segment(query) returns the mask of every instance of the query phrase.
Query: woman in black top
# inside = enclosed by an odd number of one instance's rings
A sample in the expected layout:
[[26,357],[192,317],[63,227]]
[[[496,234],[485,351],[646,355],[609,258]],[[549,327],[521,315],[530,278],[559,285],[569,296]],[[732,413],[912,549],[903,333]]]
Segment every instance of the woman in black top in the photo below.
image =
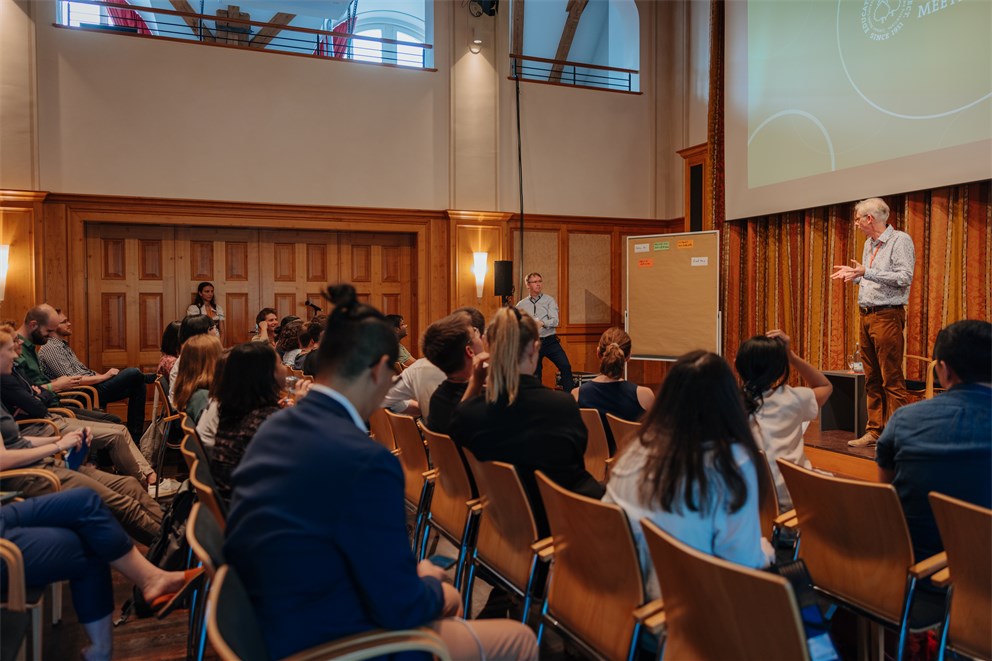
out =
[[646,411],[653,405],[655,398],[654,394],[649,388],[637,385],[624,379],[624,368],[631,355],[631,337],[619,327],[611,327],[602,334],[597,349],[597,356],[601,359],[600,374],[593,379],[572,390],[572,394],[581,408],[592,408],[599,411],[603,421],[611,456],[616,452],[616,445],[606,418],[606,413],[631,422],[640,420]]
[[[587,433],[575,401],[568,394],[546,389],[534,375],[540,351],[537,326],[532,318],[521,314],[514,308],[502,308],[495,315],[486,332],[490,354],[478,354],[464,401],[455,411],[449,434],[457,444],[470,450],[481,461],[503,461],[515,465],[531,503],[540,534],[548,534],[548,524],[534,478],[534,471],[540,470],[559,485],[577,493],[598,499],[604,494],[603,487],[585,470],[583,457],[587,442]],[[485,394],[479,394],[485,380]],[[487,358],[489,362],[488,371],[483,367]]]

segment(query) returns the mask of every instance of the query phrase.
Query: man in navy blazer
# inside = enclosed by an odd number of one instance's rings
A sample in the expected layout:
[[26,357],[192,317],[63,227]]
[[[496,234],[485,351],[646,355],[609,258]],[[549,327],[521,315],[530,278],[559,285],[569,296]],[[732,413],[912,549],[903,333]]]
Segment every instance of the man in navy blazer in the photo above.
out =
[[395,333],[376,309],[356,303],[353,287],[340,285],[329,290],[336,305],[319,351],[317,379],[307,395],[296,405],[272,416],[258,429],[233,477],[232,509],[228,518],[225,556],[245,582],[262,626],[270,657],[280,658],[327,641],[378,628],[397,629],[430,626],[438,632],[455,658],[537,659],[537,647],[533,632],[522,624],[502,620],[466,621],[458,619],[460,596],[439,568],[427,561],[417,563],[410,548],[403,497],[404,477],[396,457],[369,438],[364,422],[381,402],[392,381],[398,351]]

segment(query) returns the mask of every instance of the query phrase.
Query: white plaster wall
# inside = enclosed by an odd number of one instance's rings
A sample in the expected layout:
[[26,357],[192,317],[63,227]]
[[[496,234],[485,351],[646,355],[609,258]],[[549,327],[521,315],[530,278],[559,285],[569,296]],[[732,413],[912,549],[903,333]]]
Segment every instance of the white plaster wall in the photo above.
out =
[[35,57],[34,26],[30,14],[33,4],[25,0],[0,0],[0,189],[16,189],[27,190],[36,189],[38,182],[37,143],[35,93]]
[[[54,2],[36,3],[38,134],[41,191],[280,203],[439,209],[518,210],[514,89],[508,77],[509,11],[493,18],[471,19],[459,1],[435,4],[435,72],[423,72],[55,29]],[[642,51],[640,96],[531,84],[522,85],[523,150],[526,210],[533,213],[670,218],[682,215],[681,159],[674,152],[688,145],[689,126],[705,126],[705,101],[684,102],[687,91],[706,87],[687,78],[700,70],[688,62],[687,28],[699,32],[690,43],[707,38],[708,24],[689,21],[685,2],[655,2],[639,1]],[[467,53],[472,27],[477,25],[487,41],[480,55]]]

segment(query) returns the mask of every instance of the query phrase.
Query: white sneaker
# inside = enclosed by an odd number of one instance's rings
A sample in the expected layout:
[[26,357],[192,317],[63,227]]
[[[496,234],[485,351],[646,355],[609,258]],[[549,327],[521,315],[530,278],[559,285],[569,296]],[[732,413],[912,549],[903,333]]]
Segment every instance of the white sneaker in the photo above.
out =
[[181,483],[174,479],[170,478],[160,479],[158,484],[148,485],[148,492],[152,497],[156,497],[156,487],[158,490],[157,497],[161,498],[171,496],[175,494],[179,490]]
[[876,445],[878,437],[870,432],[866,432],[864,435],[857,439],[848,441],[848,446],[861,448],[866,447],[872,447]]

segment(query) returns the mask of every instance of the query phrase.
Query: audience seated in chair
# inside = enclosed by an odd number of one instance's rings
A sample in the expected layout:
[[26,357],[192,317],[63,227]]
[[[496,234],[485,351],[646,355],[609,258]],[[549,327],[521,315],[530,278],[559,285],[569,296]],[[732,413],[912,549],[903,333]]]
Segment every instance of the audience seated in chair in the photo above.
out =
[[265,307],[260,310],[256,316],[255,320],[257,331],[250,341],[255,342],[267,342],[274,347],[276,330],[279,326],[279,321],[277,313],[275,309],[270,307]]
[[548,533],[547,521],[534,478],[534,471],[540,470],[562,487],[592,498],[601,498],[604,488],[586,471],[584,463],[587,433],[576,402],[570,395],[545,388],[533,374],[540,356],[540,344],[537,326],[532,317],[523,315],[515,308],[502,308],[495,315],[486,331],[489,353],[476,354],[469,385],[451,423],[450,435],[460,447],[468,448],[481,461],[502,461],[516,466],[533,508],[539,532],[542,536]]
[[231,493],[231,475],[240,462],[253,437],[263,422],[280,409],[280,400],[285,380],[285,367],[277,361],[277,355],[266,343],[248,343],[234,346],[224,361],[224,369],[218,372],[214,388],[217,425],[213,433],[213,443],[210,453],[210,471],[216,483],[219,497],[229,504]]
[[937,374],[941,384],[947,390],[931,399],[905,406],[895,412],[878,440],[876,459],[881,481],[891,483],[898,493],[906,518],[916,558],[921,559],[944,550],[928,499],[928,493],[935,491],[986,508],[992,507],[992,364],[992,324],[986,321],[966,320],[953,323],[939,332],[934,347]]
[[182,349],[188,340],[195,336],[209,334],[219,337],[214,320],[206,315],[194,315],[185,317],[180,323],[179,338],[180,353],[178,358],[174,361],[168,377],[168,397],[171,405],[175,406],[175,391],[177,378],[182,360]]
[[651,389],[625,380],[624,374],[626,362],[630,359],[631,349],[631,337],[619,327],[611,327],[601,335],[597,348],[597,356],[600,360],[600,373],[593,379],[572,390],[572,394],[581,408],[592,408],[600,411],[611,456],[616,453],[616,443],[605,417],[608,414],[633,422],[639,421],[645,412],[653,405],[655,397]]
[[288,367],[292,368],[298,355],[302,349],[301,339],[304,334],[303,320],[296,320],[289,323],[281,329],[276,349],[282,363]]
[[171,372],[173,365],[178,357],[180,345],[179,342],[179,333],[181,325],[181,321],[174,321],[169,323],[163,331],[160,346],[161,356],[156,371],[156,375],[168,378]]
[[436,629],[455,658],[479,658],[478,640],[489,658],[537,659],[535,635],[523,625],[501,621],[465,622],[447,618],[460,612],[458,592],[443,580],[444,572],[429,562],[416,563],[409,544],[403,500],[403,476],[398,460],[380,444],[369,441],[364,422],[380,404],[390,385],[398,352],[395,334],[377,310],[358,303],[352,286],[339,284],[328,291],[335,306],[319,351],[320,370],[310,393],[295,406],[273,415],[255,435],[233,477],[232,507],[228,517],[224,555],[244,581],[260,623],[270,658],[281,658],[320,643],[378,628],[399,629],[426,626]]
[[398,314],[391,314],[386,316],[387,321],[391,324],[397,336],[399,351],[399,356],[397,361],[402,369],[411,366],[415,360],[410,352],[400,341],[408,336],[408,327],[403,316]]
[[72,323],[57,307],[59,322],[55,335],[39,348],[38,355],[42,369],[49,379],[56,379],[63,376],[81,376],[80,385],[95,387],[102,405],[127,399],[127,428],[133,438],[139,439],[144,430],[144,418],[147,380],[142,372],[133,366],[122,370],[111,368],[100,374],[90,369],[80,361],[68,343],[72,333]]
[[749,428],[735,377],[726,361],[714,353],[695,351],[682,355],[669,371],[652,409],[646,415],[640,433],[612,467],[604,501],[620,504],[630,520],[639,551],[649,598],[659,597],[657,578],[639,522],[645,517],[677,539],[701,551],[752,568],[764,567],[774,558],[770,544],[761,537],[759,513],[759,480],[764,475],[755,468],[761,458]]
[[196,425],[209,402],[209,392],[222,351],[220,338],[210,334],[204,334],[190,338],[183,346],[183,359],[177,372],[173,393],[173,399],[176,410],[185,412]]
[[430,325],[425,332],[421,344],[425,357],[444,372],[447,378],[435,390],[430,399],[429,409],[430,413],[426,420],[427,429],[440,434],[448,434],[453,413],[460,402],[468,386],[468,379],[471,374],[473,357],[484,352],[483,341],[469,314],[463,311],[454,313]]
[[[50,393],[30,384],[21,373],[22,365],[14,364],[8,373],[0,373],[0,400],[16,421],[26,421],[21,431],[28,436],[48,436],[53,429],[45,421],[53,423],[60,433],[81,430],[87,427],[91,434],[91,449],[96,450],[106,449],[116,469],[145,483],[154,484],[157,480],[157,476],[151,466],[137,447],[128,431],[123,425],[106,422],[79,420],[68,413],[64,414],[49,411]],[[22,349],[21,336],[15,336],[8,325],[0,326],[0,331],[12,338],[10,350],[18,356]],[[30,425],[29,420],[39,421]]]
[[[47,304],[41,304],[27,311],[23,324],[15,331],[23,343],[23,349],[18,359],[17,364],[22,374],[32,385],[47,392],[49,406],[62,406],[60,393],[67,397],[78,389],[83,389],[83,377],[77,375],[71,376],[61,376],[51,381],[43,372],[38,354],[38,349],[55,336],[58,326],[59,316],[54,307]],[[108,422],[120,425],[121,419],[114,415],[88,408],[77,408],[76,413],[77,417],[88,420]],[[89,402],[82,406],[89,407]]]
[[171,611],[187,591],[197,583],[201,570],[167,572],[155,566],[142,555],[95,492],[87,488],[77,488],[6,505],[0,508],[0,536],[16,544],[24,555],[26,586],[40,588],[52,583],[68,580],[71,587],[73,603],[78,618],[91,644],[80,653],[85,661],[110,660],[112,656],[112,615],[115,609],[110,567],[116,569],[140,588],[145,599],[157,612]]
[[[792,351],[789,336],[776,328],[763,336],[755,336],[742,343],[735,360],[735,367],[743,382],[743,394],[751,428],[758,447],[762,450],[773,477],[780,511],[786,512],[792,508],[792,501],[776,462],[779,458],[808,469],[813,467],[805,454],[803,441],[804,423],[817,419],[821,407],[826,403],[832,391],[832,385],[823,374]],[[795,368],[810,387],[793,387],[788,385],[791,367]]]
[[307,323],[305,331],[300,337],[301,351],[297,355],[292,366],[295,370],[302,370],[305,375],[314,376],[313,372],[317,356],[316,352],[326,326],[327,316],[322,314],[314,317]]

